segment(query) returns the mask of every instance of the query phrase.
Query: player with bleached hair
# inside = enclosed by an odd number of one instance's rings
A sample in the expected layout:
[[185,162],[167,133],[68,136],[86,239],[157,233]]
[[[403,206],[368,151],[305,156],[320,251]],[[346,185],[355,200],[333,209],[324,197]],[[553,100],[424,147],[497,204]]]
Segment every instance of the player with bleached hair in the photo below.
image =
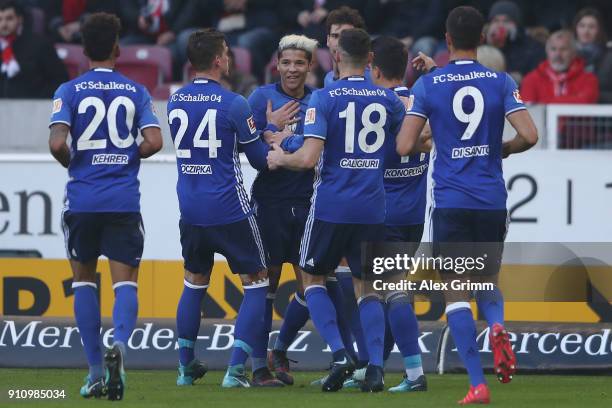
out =
[[[308,308],[304,299],[299,263],[299,248],[310,206],[310,200],[313,192],[314,170],[299,172],[283,169],[272,171],[265,169],[258,173],[252,188],[252,203],[261,232],[268,259],[270,283],[260,341],[255,345],[252,356],[253,384],[263,386],[293,385],[293,378],[290,372],[287,350],[300,330],[309,318]],[[266,134],[268,142],[280,142],[285,135],[303,133],[305,114],[313,89],[304,84],[311,69],[318,42],[303,35],[287,35],[280,40],[277,53],[280,81],[257,88],[249,98],[257,128]],[[286,311],[281,329],[269,358],[269,364],[276,373],[277,380],[270,373],[266,359],[267,348],[272,319],[273,305],[283,263],[292,264],[298,283],[297,291]],[[336,280],[327,282],[328,289],[339,306],[344,302]],[[349,326],[344,322],[343,329],[345,343],[353,349]]]

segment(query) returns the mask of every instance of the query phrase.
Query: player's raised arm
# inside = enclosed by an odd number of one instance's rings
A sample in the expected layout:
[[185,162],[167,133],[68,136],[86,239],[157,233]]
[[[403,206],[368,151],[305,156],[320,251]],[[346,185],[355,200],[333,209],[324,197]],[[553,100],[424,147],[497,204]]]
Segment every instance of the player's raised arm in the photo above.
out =
[[237,96],[232,102],[230,109],[230,117],[233,122],[240,145],[240,150],[245,153],[250,164],[257,170],[262,170],[267,167],[266,156],[269,150],[269,146],[261,139],[261,131],[258,131],[249,105],[245,98],[241,96]]
[[512,139],[503,143],[503,157],[505,158],[512,154],[521,153],[531,148],[537,143],[538,139],[537,129],[533,121],[522,100],[515,82],[507,73],[504,101],[506,117],[510,123],[517,132],[517,135]]
[[404,156],[415,153],[419,150],[425,150],[426,144],[419,144],[419,139],[425,127],[428,117],[428,108],[426,103],[425,88],[422,80],[418,80],[412,89],[408,102],[405,102],[406,114],[399,132],[396,138],[396,150],[399,155]]

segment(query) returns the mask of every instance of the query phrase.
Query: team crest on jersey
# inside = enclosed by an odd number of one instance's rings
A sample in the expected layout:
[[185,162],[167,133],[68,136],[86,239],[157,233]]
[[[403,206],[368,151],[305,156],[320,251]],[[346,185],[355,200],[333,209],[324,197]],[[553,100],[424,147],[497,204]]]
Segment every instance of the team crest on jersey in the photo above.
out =
[[251,134],[255,133],[257,129],[256,128],[255,122],[253,116],[251,115],[247,120],[247,124],[251,133]]
[[53,104],[52,113],[53,114],[60,112],[62,107],[62,99],[60,98],[58,98],[53,100]]
[[403,96],[399,96],[400,99],[403,104],[404,104],[406,112],[410,112],[411,111],[414,104],[414,95],[410,95],[409,97]]
[[513,96],[516,102],[519,103],[523,103],[519,90],[518,89],[513,91]]

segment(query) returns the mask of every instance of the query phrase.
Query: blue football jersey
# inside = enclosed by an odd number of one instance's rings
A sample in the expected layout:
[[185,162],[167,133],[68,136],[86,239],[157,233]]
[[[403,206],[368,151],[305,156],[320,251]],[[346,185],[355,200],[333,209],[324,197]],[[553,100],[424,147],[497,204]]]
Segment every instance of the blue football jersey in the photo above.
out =
[[240,146],[259,141],[260,135],[257,131],[250,107],[245,98],[224,88],[214,80],[197,78],[170,96],[167,108],[169,125],[176,152],[178,174],[177,191],[182,221],[192,225],[207,226],[233,223],[247,218],[251,211],[249,199],[244,187],[239,154]]
[[[397,154],[395,144],[389,144],[385,165],[384,181],[386,196],[386,215],[385,224],[392,226],[423,224],[425,220],[427,181],[427,172],[429,161],[429,153],[419,153],[402,157]],[[410,93],[408,88],[401,86],[393,89],[396,94],[408,104]]]
[[61,123],[69,126],[72,139],[70,146],[71,160],[68,168],[69,178],[66,189],[66,209],[75,212],[140,212],[140,197],[138,176],[140,157],[136,140],[139,130],[152,126],[159,127],[158,121],[153,112],[152,100],[145,87],[110,69],[96,68],[60,86],[55,93],[50,124]]
[[[279,169],[272,171],[265,169],[259,172],[253,184],[251,192],[252,199],[259,205],[276,206],[308,205],[313,191],[314,170],[297,172],[284,169]],[[262,130],[267,124],[266,112],[268,99],[272,102],[272,110],[277,110],[289,101],[297,101],[300,105],[300,121],[292,125],[293,134],[303,134],[304,118],[312,92],[312,88],[306,87],[304,97],[300,99],[293,98],[283,91],[280,83],[263,85],[256,89],[250,96],[248,100],[253,112],[255,123],[258,130]]]
[[493,71],[472,60],[458,60],[419,78],[412,89],[410,114],[429,118],[435,147],[431,160],[433,184],[433,206],[441,208],[488,209],[505,209],[507,194],[502,172],[502,138],[505,116],[518,110],[525,109],[514,81],[507,73]]
[[355,76],[338,80],[328,87],[314,92],[306,113],[304,134],[305,138],[312,137],[324,140],[325,144],[316,171],[312,203],[315,219],[336,223],[383,224],[385,219],[385,193],[383,180],[384,162],[389,143],[395,145],[395,137],[401,126],[405,113],[405,107],[393,91],[373,85],[362,76]]
[[[326,87],[330,85],[338,79],[334,77],[334,72],[333,70],[328,72],[327,73],[324,78],[324,87]],[[366,67],[365,72],[365,77],[368,82],[371,82],[371,71],[369,67]]]

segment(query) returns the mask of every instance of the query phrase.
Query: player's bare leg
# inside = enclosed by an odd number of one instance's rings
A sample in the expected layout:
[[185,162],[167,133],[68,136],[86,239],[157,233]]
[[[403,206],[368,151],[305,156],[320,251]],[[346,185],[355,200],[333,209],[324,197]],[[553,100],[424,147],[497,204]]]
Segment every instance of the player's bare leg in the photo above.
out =
[[101,323],[99,302],[97,292],[96,274],[97,258],[89,262],[84,263],[74,260],[69,260],[73,274],[74,307],[75,318],[84,347],[89,367],[89,372],[84,384],[80,390],[80,395],[86,398],[99,398],[106,394],[100,334]]
[[177,313],[177,326],[179,350],[179,364],[177,381],[177,385],[182,386],[192,385],[197,380],[203,377],[208,370],[207,365],[196,358],[194,350],[200,326],[202,312],[201,305],[210,281],[210,271],[203,273],[195,273],[185,270],[184,275],[184,288],[183,293],[179,302]]
[[[298,265],[293,264],[297,287],[294,299],[286,311],[285,319],[273,350],[268,354],[268,363],[271,370],[275,372],[276,377],[286,385],[293,385],[294,381],[290,371],[290,360],[287,356],[287,349],[297,332],[306,322],[309,316],[307,307],[304,298],[304,287],[302,279],[302,272]],[[292,308],[300,309],[294,311]],[[286,326],[291,323],[291,327]],[[291,337],[289,339],[284,337]]]

